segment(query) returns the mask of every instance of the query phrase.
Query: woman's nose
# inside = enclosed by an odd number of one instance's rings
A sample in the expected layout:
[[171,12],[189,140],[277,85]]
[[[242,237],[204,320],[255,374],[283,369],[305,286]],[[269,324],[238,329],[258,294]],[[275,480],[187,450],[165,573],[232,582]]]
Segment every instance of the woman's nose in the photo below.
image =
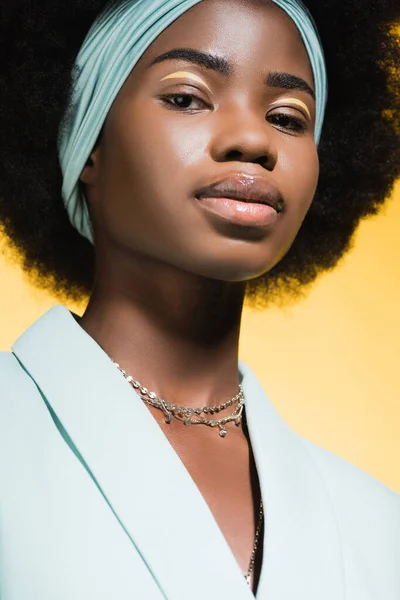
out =
[[211,145],[211,156],[217,162],[235,161],[259,164],[269,171],[274,170],[277,160],[277,150],[273,141],[274,136],[271,131],[271,125],[260,114],[253,110],[240,108],[240,109],[227,111],[218,115],[218,119],[215,123],[214,135]]

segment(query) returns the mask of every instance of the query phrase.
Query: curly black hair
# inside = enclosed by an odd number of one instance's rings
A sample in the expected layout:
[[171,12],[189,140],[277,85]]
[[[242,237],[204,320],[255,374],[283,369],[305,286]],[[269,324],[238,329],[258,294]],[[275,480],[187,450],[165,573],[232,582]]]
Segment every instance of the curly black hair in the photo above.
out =
[[[375,214],[392,191],[395,181],[400,175],[400,101],[399,84],[400,46],[397,28],[400,18],[400,2],[396,0],[306,0],[321,35],[326,57],[330,92],[322,139],[319,148],[321,171],[316,197],[292,247],[283,260],[268,273],[247,283],[246,299],[254,307],[260,308],[285,295],[298,296],[315,280],[319,273],[332,269],[350,247],[357,226],[362,218]],[[0,224],[9,246],[17,252],[23,268],[34,280],[35,284],[48,289],[58,297],[83,300],[91,293],[94,275],[94,248],[70,224],[61,197],[62,177],[58,161],[57,136],[60,123],[70,100],[73,65],[81,44],[94,19],[106,4],[106,0],[43,0],[34,4],[31,0],[3,0],[0,10],[0,54],[3,58],[0,67]]]

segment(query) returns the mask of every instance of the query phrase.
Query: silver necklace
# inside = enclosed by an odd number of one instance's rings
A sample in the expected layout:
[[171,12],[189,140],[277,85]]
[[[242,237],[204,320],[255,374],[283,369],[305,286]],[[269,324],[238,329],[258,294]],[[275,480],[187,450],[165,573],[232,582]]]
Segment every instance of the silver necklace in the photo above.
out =
[[[122,369],[118,363],[111,359],[114,364],[137,393],[143,402],[163,411],[166,423],[170,424],[173,417],[182,422],[187,426],[197,424],[203,424],[213,427],[220,427],[219,435],[225,438],[228,432],[225,428],[225,424],[233,420],[238,427],[241,423],[244,406],[244,394],[242,386],[240,384],[238,394],[229,400],[213,407],[191,408],[180,406],[167,402],[150,391]],[[248,585],[251,587],[251,575],[254,569],[255,558],[259,543],[259,540],[263,518],[263,503],[260,499],[260,507],[254,542],[248,570],[244,576]],[[238,404],[230,416],[219,419],[210,419],[199,416],[203,413],[212,415],[218,412],[236,403]]]
[[252,553],[250,561],[249,568],[245,576],[246,581],[251,588],[251,575],[253,571],[255,562],[256,553],[258,548],[260,535],[263,518],[263,506],[262,499],[260,499],[260,505],[259,512],[258,521],[255,534],[255,541],[254,541]]
[[[216,406],[209,407],[205,406],[201,408],[192,408],[169,403],[149,390],[122,369],[119,364],[113,361],[114,364],[138,394],[142,401],[147,404],[163,411],[166,424],[170,424],[173,418],[182,422],[187,426],[201,424],[213,427],[219,427],[219,435],[223,438],[229,433],[225,427],[227,423],[234,421],[237,427],[241,424],[244,405],[244,395],[242,386],[240,384],[238,394],[229,400]],[[202,413],[213,415],[230,406],[237,403],[237,405],[231,414],[220,419],[212,419],[201,416]]]

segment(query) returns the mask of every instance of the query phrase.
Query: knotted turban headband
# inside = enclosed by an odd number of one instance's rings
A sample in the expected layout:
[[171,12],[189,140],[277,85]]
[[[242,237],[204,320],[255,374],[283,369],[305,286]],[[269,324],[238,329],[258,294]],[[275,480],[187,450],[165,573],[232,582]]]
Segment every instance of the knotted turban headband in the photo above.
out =
[[[93,234],[87,205],[79,183],[80,176],[94,147],[112,104],[130,73],[145,51],[157,37],[180,16],[202,0],[126,0],[116,6],[109,5],[94,22],[83,43],[77,57],[73,75],[73,92],[66,118],[60,128],[58,143],[60,165],[63,176],[62,197],[71,222],[80,233],[93,243]],[[315,24],[308,10],[300,0],[272,0],[290,16],[300,32],[313,70],[316,99],[316,115],[315,138],[317,145],[320,139],[327,99],[327,80],[323,50]]]

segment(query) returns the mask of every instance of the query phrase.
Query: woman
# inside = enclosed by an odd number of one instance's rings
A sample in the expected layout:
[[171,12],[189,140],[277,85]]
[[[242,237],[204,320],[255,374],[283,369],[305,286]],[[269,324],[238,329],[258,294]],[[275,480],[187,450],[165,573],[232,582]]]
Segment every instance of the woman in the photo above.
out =
[[[379,2],[379,9],[355,3],[307,2],[320,31],[322,43],[308,9],[296,0],[151,0],[105,3],[93,0],[65,5],[48,1],[38,10],[23,2],[2,12],[2,40],[9,59],[2,69],[1,217],[6,235],[40,285],[73,298],[90,297],[82,319],[60,304],[41,318],[0,359],[0,595],[3,600],[118,598],[171,599],[237,598],[331,600],[394,600],[400,597],[400,498],[366,474],[291,432],[271,405],[250,369],[237,359],[243,299],[264,305],[277,293],[296,293],[325,269],[332,268],[347,249],[359,218],[374,213],[390,192],[399,172],[398,97],[388,89],[386,73],[400,51],[387,29],[400,14],[395,2]],[[331,100],[326,109],[328,66]]]

